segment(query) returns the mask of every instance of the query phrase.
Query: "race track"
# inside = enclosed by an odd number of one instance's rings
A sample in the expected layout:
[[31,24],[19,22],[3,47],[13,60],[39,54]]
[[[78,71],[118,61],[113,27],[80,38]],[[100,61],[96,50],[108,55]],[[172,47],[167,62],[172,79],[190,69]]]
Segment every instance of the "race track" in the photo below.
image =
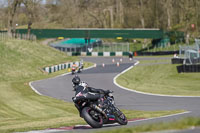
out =
[[[136,63],[136,60],[141,60],[138,58],[131,61],[127,58],[123,57],[122,64],[120,61],[121,57],[83,57],[84,61],[92,62],[97,64],[97,67],[85,70],[81,73],[79,75],[82,80],[87,82],[91,86],[96,88],[109,89],[114,91],[113,95],[114,95],[117,106],[122,109],[146,110],[152,111],[157,110],[180,110],[182,109],[188,111],[182,114],[152,119],[129,122],[127,126],[135,125],[143,123],[146,123],[158,121],[163,121],[170,120],[186,116],[200,116],[200,97],[180,97],[160,96],[143,94],[125,90],[115,85],[113,82],[114,77],[126,69],[132,66]],[[32,82],[31,85],[36,91],[42,95],[44,95],[52,97],[70,102],[72,102],[71,98],[74,96],[74,91],[72,91],[72,85],[71,81],[73,77],[70,73],[65,75],[63,75],[48,79]],[[78,129],[77,130],[73,130],[73,132],[85,131],[86,133],[93,130]],[[116,66],[116,62],[120,62],[120,66]],[[115,58],[115,63],[111,62],[113,58]],[[56,131],[59,132],[72,132],[70,131]],[[102,63],[105,63],[105,67],[102,67]],[[108,128],[97,129],[99,130],[103,130]],[[150,58],[141,58],[143,59],[152,59]],[[116,126],[119,128],[124,126]]]

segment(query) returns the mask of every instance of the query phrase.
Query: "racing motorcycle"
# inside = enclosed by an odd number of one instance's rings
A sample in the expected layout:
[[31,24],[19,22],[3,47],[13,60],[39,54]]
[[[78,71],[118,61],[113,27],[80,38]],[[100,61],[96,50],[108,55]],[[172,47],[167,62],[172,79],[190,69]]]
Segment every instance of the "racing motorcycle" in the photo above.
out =
[[81,73],[84,67],[83,66],[79,66],[78,68],[73,66],[71,69],[72,75],[75,74],[75,73],[77,69],[77,73]]
[[127,120],[126,116],[115,106],[114,98],[111,92],[105,95],[103,99],[103,105],[99,106],[97,101],[92,101],[83,97],[86,97],[80,91],[76,96],[72,98],[73,101],[75,105],[80,112],[80,117],[82,117],[91,127],[96,128],[100,128],[105,124],[119,123],[121,125],[126,125],[128,121]]
[[72,75],[75,74],[76,68],[77,67],[72,67],[71,69]]
[[82,71],[84,67],[85,66],[80,66],[78,69],[78,73],[82,72]]

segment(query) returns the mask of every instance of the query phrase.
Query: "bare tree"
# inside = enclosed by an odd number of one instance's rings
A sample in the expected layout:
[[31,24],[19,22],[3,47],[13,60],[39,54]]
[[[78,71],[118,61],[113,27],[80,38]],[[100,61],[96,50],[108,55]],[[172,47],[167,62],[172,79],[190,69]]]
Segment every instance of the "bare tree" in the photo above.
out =
[[197,32],[197,35],[199,33],[199,29],[200,25],[199,27],[200,22],[199,24],[200,12],[199,14],[200,10],[199,8],[200,6],[200,1],[194,0],[195,10],[195,15],[196,13],[195,17],[196,23],[195,21],[196,27],[195,28]]
[[116,21],[116,24],[115,25],[119,27],[121,27],[123,25],[124,21],[124,10],[123,12],[124,8],[123,5],[122,0],[116,0],[115,3],[116,13],[114,14],[116,19],[115,23]]
[[14,31],[15,25],[13,24],[14,18],[16,14],[17,7],[19,7],[22,1],[23,0],[8,0],[8,35],[11,36]]
[[144,15],[144,7],[143,0],[139,0],[139,4],[140,14],[140,19],[142,27],[143,28],[145,28],[145,24]]
[[[145,28],[158,28],[171,30],[174,29],[181,29],[183,31],[191,32],[191,23],[195,24],[196,29],[198,29],[200,21],[199,14],[199,7],[200,2],[197,0],[190,0],[192,1],[184,0],[127,0],[46,0],[46,3],[40,4],[39,1],[41,0],[22,0],[24,4],[25,5],[20,7],[26,12],[28,21],[28,28],[30,32],[32,24],[36,20],[35,18],[39,15],[42,21],[37,23],[52,23],[60,26],[61,27],[70,28],[72,27],[77,28],[81,27],[88,28],[86,27],[117,28],[121,27],[128,28],[136,28],[140,27]],[[12,25],[14,19],[15,13],[18,7],[16,1],[20,2],[21,0],[8,0],[9,10],[10,17],[9,26]],[[44,7],[43,10],[45,12],[37,12],[39,11],[38,7]],[[177,26],[179,28],[173,28]],[[39,27],[42,28],[42,26]]]
[[26,12],[28,19],[28,30],[27,35],[28,33],[28,38],[30,38],[31,28],[31,27],[33,23],[35,17],[36,19],[37,13],[37,8],[38,4],[42,1],[40,0],[23,0],[23,4],[24,4],[26,8]]
[[172,9],[172,0],[166,0],[162,1],[163,3],[162,4],[164,8],[163,7],[165,14],[166,12],[167,20],[167,29],[171,30],[170,29],[172,28],[171,25],[172,11],[171,13]]

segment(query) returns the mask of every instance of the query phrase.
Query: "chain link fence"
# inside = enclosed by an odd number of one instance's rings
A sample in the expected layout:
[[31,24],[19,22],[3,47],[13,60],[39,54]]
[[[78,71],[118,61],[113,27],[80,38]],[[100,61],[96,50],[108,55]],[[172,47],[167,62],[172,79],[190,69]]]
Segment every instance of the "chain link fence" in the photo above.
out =
[[61,40],[61,42],[52,43],[49,45],[61,51],[66,52],[118,52],[116,51],[125,52],[129,52],[130,48],[130,44],[128,43],[113,43],[103,42],[99,40],[98,40],[95,42],[87,44],[89,43],[79,43],[67,44],[63,44]]
[[195,44],[190,46],[179,46],[179,57],[184,58],[184,64],[199,64],[200,62],[200,39],[195,39]]
[[95,46],[94,46],[92,51],[95,52],[118,52],[116,51],[125,52],[129,52],[130,48],[130,44],[128,43],[119,43],[113,42],[115,43],[110,43],[104,42],[106,43],[99,44]]

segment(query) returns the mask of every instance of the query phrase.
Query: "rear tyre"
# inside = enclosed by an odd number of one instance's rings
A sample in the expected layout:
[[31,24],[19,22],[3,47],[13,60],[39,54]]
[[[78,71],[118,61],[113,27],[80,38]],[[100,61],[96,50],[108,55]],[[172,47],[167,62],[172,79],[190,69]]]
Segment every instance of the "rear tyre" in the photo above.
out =
[[103,120],[102,115],[95,115],[95,113],[98,113],[96,111],[89,107],[85,107],[84,109],[83,107],[83,111],[82,109],[81,115],[84,119],[91,127],[96,128],[101,128],[103,124]]

